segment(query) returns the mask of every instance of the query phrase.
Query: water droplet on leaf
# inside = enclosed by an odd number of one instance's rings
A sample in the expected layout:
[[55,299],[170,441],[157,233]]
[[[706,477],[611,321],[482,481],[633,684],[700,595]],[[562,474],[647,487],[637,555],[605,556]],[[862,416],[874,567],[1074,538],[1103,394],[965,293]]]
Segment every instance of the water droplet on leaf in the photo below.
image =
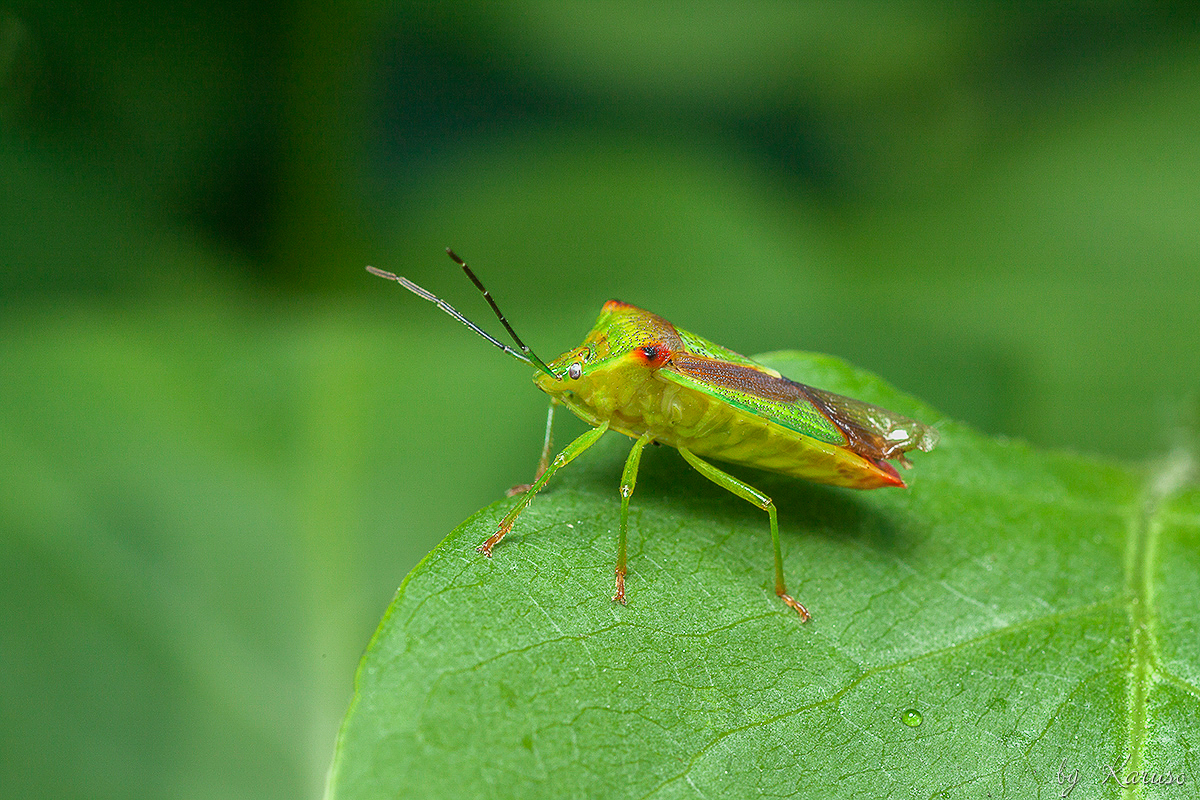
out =
[[910,727],[915,728],[921,725],[923,720],[922,714],[918,710],[909,708],[901,713],[901,721],[906,725]]

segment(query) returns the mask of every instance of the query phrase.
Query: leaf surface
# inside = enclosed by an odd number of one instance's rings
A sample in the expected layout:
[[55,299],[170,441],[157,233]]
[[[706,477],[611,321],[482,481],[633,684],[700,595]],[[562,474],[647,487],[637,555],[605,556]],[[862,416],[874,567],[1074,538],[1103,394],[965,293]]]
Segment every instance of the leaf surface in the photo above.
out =
[[[1194,725],[1200,717],[1200,648],[1195,599],[1200,588],[1200,494],[1184,485],[1191,461],[1181,456],[1144,471],[985,437],[961,425],[943,421],[939,449],[917,457],[908,490],[853,491],[813,485],[766,473],[736,471],[776,500],[791,591],[814,615],[806,625],[773,596],[768,522],[761,511],[705,481],[665,447],[647,453],[632,504],[628,606],[611,603],[619,504],[616,489],[628,439],[612,434],[569,467],[526,511],[490,561],[475,552],[514,500],[487,506],[452,532],[405,580],[360,665],[355,698],[345,720],[330,776],[330,797],[698,797],[805,796],[858,797],[1053,797],[1077,769],[1076,797],[1135,795],[1107,775],[1144,771],[1187,775],[1170,796],[1196,797],[1200,770]],[[831,357],[789,352],[759,357],[791,378],[935,423],[937,412]]]

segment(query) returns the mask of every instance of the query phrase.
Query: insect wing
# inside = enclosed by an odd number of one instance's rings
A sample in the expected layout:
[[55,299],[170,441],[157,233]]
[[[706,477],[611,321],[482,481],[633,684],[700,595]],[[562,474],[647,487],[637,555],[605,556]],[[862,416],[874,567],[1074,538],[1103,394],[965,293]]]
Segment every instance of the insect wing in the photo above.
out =
[[915,448],[927,453],[935,447],[939,439],[938,431],[933,427],[878,406],[855,399],[812,387],[805,386],[806,393],[826,411],[847,435],[858,450],[875,458],[896,459],[907,465],[907,460],[902,454]]
[[719,397],[732,405],[819,441],[831,444],[846,445],[849,437],[830,419],[828,414],[806,395],[803,386],[753,367],[716,359],[677,353],[660,373],[667,379],[689,388]]
[[[872,460],[897,459],[907,465],[903,453],[911,449],[930,450],[938,443],[937,430],[917,421],[875,405],[795,382],[738,354],[736,362],[704,355],[677,354],[664,372],[668,379],[694,389],[718,396],[735,406],[821,442],[843,445]],[[689,334],[683,340],[701,340],[707,352],[715,354],[725,349]]]

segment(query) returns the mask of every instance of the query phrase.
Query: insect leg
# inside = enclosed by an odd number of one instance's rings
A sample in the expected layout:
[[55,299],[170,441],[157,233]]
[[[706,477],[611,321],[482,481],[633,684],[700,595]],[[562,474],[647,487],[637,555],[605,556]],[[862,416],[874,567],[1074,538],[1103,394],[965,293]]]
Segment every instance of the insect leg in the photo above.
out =
[[535,476],[535,480],[540,479],[549,467],[552,445],[553,423],[555,411],[560,402],[557,398],[551,398],[548,410],[545,431],[543,447],[539,460]]
[[608,428],[608,422],[604,421],[601,425],[586,432],[573,441],[554,458],[547,469],[500,522],[497,532],[487,539],[477,550],[490,558],[493,548],[511,529],[517,517],[529,504],[538,491],[547,483],[557,470],[571,461],[596,442]]
[[678,447],[679,451],[684,458],[705,477],[734,494],[768,512],[775,559],[776,594],[789,606],[799,613],[803,621],[807,621],[810,616],[805,607],[788,595],[782,568],[782,559],[776,511],[772,499],[765,494],[697,457],[686,448]]
[[[552,446],[552,429],[554,416],[556,408],[560,401],[552,396],[547,416],[544,442],[534,478],[535,482],[545,473],[549,466]],[[518,484],[507,490],[506,496],[511,497],[526,492],[531,488],[532,484]]]
[[625,586],[627,551],[628,514],[629,500],[634,490],[642,452],[645,446],[652,438],[649,433],[645,433],[636,440],[629,454],[624,469],[620,488],[621,504],[620,526],[616,572],[616,593],[612,600],[625,604]]

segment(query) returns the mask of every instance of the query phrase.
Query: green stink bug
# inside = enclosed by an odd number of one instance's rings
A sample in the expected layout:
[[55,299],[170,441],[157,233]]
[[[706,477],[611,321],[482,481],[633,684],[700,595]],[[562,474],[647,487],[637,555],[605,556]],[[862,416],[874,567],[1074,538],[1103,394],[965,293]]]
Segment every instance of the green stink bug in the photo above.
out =
[[[633,492],[642,451],[649,442],[671,445],[703,476],[768,513],[774,553],[775,593],[806,622],[810,613],[786,592],[776,510],[770,497],[700,458],[704,456],[827,484],[863,489],[906,486],[889,459],[911,466],[904,453],[914,449],[928,452],[938,443],[937,429],[874,405],[797,383],[746,357],[679,328],[658,315],[613,299],[606,303],[585,342],[546,364],[520,340],[487,290],[462,259],[446,249],[483,295],[520,352],[492,337],[443,300],[401,276],[369,266],[370,273],[394,281],[438,307],[511,356],[538,369],[533,382],[551,397],[543,447],[534,483],[513,489],[524,494],[478,551],[489,557],[539,490],[561,469],[611,429],[635,439],[624,469],[620,488],[621,508],[614,601],[624,604],[629,500]],[[551,459],[553,416],[561,403],[592,427]]]

